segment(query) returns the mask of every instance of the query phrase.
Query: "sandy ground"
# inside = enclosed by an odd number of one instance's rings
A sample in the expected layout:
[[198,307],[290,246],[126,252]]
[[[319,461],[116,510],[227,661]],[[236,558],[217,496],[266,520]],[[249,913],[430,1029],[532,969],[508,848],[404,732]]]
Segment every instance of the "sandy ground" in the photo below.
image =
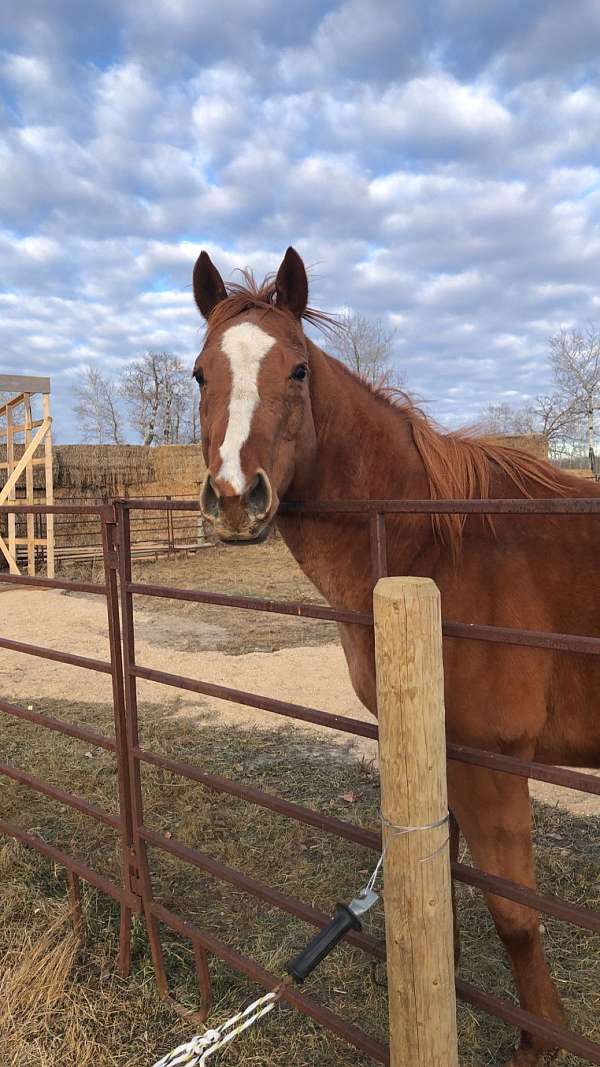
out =
[[[352,690],[341,648],[334,642],[316,645],[297,645],[268,652],[256,651],[233,655],[214,647],[226,644],[227,630],[200,617],[136,610],[136,660],[143,665],[275,697],[367,721],[371,718]],[[55,591],[12,589],[4,587],[0,596],[0,632],[14,640],[28,641],[101,659],[108,659],[105,603],[102,597],[74,596]],[[17,703],[29,702],[36,710],[44,710],[44,699],[105,703],[111,700],[109,676],[3,650],[0,659],[0,695]],[[140,704],[165,706],[169,712],[188,717],[209,710],[217,712],[224,722],[278,729],[290,721],[273,714],[143,681],[139,683]],[[531,784],[532,795],[580,814],[600,814],[600,798],[535,782]],[[376,743],[303,723],[308,738],[316,732],[328,736],[332,744],[344,746],[350,753],[376,759]],[[271,616],[266,624],[272,627],[271,637],[277,636],[278,619]]]
[[[151,614],[137,610],[136,615],[136,660],[138,664],[241,689],[372,722],[372,718],[352,691],[341,649],[338,644],[290,647],[271,652],[253,652],[234,656],[204,647],[213,643],[217,626],[194,619]],[[91,657],[107,660],[109,652],[106,630],[106,610],[103,598],[66,595],[59,591],[19,590],[4,592],[0,597],[1,631],[13,640],[26,641]],[[110,700],[110,678],[99,673],[2,650],[0,662],[0,691],[8,700],[23,701],[23,696],[38,709],[45,697],[101,704]],[[284,717],[142,680],[137,684],[140,704],[177,706],[177,714],[190,715],[208,710],[217,711],[223,719],[241,725],[277,728],[291,721]],[[352,737],[310,724],[301,724],[310,734],[328,735],[333,743],[348,745]],[[377,745],[368,739],[357,738],[354,751],[375,757]],[[186,645],[186,650],[177,649],[177,643]],[[191,643],[197,650],[188,650]]]

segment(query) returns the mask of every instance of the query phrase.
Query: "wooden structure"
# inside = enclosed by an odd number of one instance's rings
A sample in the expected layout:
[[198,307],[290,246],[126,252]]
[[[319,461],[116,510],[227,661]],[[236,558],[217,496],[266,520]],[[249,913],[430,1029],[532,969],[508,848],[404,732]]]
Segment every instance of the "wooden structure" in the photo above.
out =
[[447,792],[440,591],[431,579],[416,577],[380,578],[374,591],[374,605],[381,788],[385,875],[385,905],[390,1015],[390,1067],[458,1067]]
[[[0,374],[0,394],[13,394],[0,403],[0,439],[6,439],[6,457],[0,464],[0,505],[17,501],[17,486],[24,483],[25,495],[19,494],[19,501],[25,504],[34,504],[34,467],[41,466],[44,470],[44,497],[35,499],[35,503],[53,504],[53,477],[50,393],[50,378]],[[54,577],[54,514],[46,514],[45,531],[36,530],[34,513],[26,514],[24,536],[17,536],[17,515],[8,513],[6,537],[0,535],[0,552],[7,562],[11,574],[20,574],[22,562],[26,561],[27,573],[35,575],[37,550],[41,549],[46,562],[47,577]],[[41,417],[33,418],[32,397],[41,395]]]

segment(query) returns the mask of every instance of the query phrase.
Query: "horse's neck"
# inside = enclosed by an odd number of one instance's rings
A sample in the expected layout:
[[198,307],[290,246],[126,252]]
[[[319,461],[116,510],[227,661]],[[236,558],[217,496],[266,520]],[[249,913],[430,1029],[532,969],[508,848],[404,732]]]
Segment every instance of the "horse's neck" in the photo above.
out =
[[383,499],[429,495],[424,467],[414,442],[409,421],[398,409],[384,403],[339,363],[311,344],[310,349],[311,397],[317,441],[317,451],[315,461],[302,485],[302,498],[331,500],[376,498]]
[[[287,500],[312,501],[332,501],[430,496],[422,460],[414,443],[410,422],[400,411],[385,403],[322,351],[311,344],[310,356],[311,396],[317,443],[314,459],[309,468],[298,473],[286,496]],[[280,516],[278,524],[285,540],[306,574],[330,601],[355,606],[369,595],[372,584],[368,534],[365,518],[347,515],[328,518],[306,515],[301,518]],[[431,538],[431,527],[428,518],[407,516],[403,522],[405,560],[395,560],[396,565],[408,567],[413,558]]]

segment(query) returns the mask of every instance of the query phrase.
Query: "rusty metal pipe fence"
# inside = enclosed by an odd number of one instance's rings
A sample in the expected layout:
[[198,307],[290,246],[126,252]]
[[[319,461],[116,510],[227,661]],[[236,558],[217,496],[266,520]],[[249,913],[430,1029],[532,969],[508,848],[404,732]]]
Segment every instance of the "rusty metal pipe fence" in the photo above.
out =
[[114,737],[104,735],[87,727],[40,714],[4,700],[0,701],[0,712],[43,728],[102,748],[115,755],[118,783],[118,815],[115,816],[71,792],[58,788],[18,768],[0,762],[0,776],[8,777],[79,812],[115,830],[120,836],[121,878],[120,885],[96,871],[81,859],[0,817],[0,833],[10,836],[67,870],[70,896],[76,915],[80,914],[79,881],[84,880],[115,901],[120,906],[119,971],[124,977],[129,973],[131,921],[132,915],[142,913],[141,899],[135,883],[136,871],[126,729],[118,595],[118,574],[113,539],[115,529],[114,510],[110,505],[16,505],[1,505],[0,514],[13,513],[40,515],[82,515],[95,518],[101,525],[104,567],[104,582],[83,582],[37,576],[11,575],[0,571],[0,583],[29,588],[53,589],[98,595],[105,598],[110,658],[104,661],[0,637],[0,648],[109,675],[111,679],[114,716]]
[[[0,647],[105,673],[111,676],[115,727],[114,738],[1,701],[0,712],[106,749],[115,755],[119,785],[119,809],[117,817],[16,767],[0,764],[0,773],[53,798],[116,830],[121,838],[121,883],[108,880],[78,858],[0,818],[0,830],[67,869],[71,899],[78,906],[78,881],[82,878],[121,905],[119,970],[129,973],[131,915],[144,912],[159,992],[169,997],[160,930],[163,925],[192,943],[201,1000],[200,1017],[205,1017],[211,1005],[209,958],[214,955],[267,990],[275,989],[281,978],[155,900],[146,850],[157,849],[316,927],[326,926],[330,917],[303,902],[144,825],[142,765],[152,765],[225,795],[230,795],[378,852],[381,846],[381,830],[370,830],[141,747],[138,730],[137,679],[143,679],[230,701],[319,726],[374,739],[379,735],[376,725],[265,696],[145,667],[135,660],[134,596],[141,595],[370,626],[373,615],[306,603],[244,597],[132,581],[131,512],[145,510],[198,511],[198,503],[152,499],[128,500],[95,507],[91,505],[2,505],[0,512],[79,514],[97,517],[101,525],[105,581],[96,583],[0,574],[0,583],[86,592],[106,597],[110,660],[100,661],[0,637]],[[600,515],[600,498],[568,500],[360,501],[284,505],[285,514],[364,515],[368,522],[373,581],[387,574],[385,516],[408,514]],[[504,1021],[556,1044],[593,1064],[600,1064],[600,1045],[457,979],[457,995],[463,1000]],[[456,861],[451,868],[455,879],[592,931],[600,932],[600,913],[540,893]],[[461,745],[448,744],[449,759],[600,795],[600,779],[582,772],[530,762]],[[481,640],[599,656],[600,638],[445,622],[444,636],[466,640]],[[389,1048],[311,997],[287,986],[282,998],[380,1063],[389,1064]],[[365,933],[352,933],[347,940],[376,960],[385,960],[385,943]]]

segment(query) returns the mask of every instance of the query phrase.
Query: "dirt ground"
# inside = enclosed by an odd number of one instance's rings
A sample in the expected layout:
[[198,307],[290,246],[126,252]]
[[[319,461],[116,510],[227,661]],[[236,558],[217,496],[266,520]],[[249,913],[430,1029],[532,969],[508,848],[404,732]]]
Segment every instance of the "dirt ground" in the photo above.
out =
[[[353,692],[334,623],[146,597],[136,597],[136,657],[139,664],[278,698],[368,721],[370,716]],[[321,601],[318,593],[305,577],[280,540],[263,545],[240,548],[211,547],[190,556],[133,565],[136,581],[282,599]],[[108,658],[105,603],[102,597],[3,586],[0,598],[1,629],[6,636],[99,658]],[[36,710],[44,710],[44,699],[106,703],[110,698],[110,679],[106,676],[5,651],[0,662],[0,693],[17,703],[25,693]],[[289,722],[272,714],[143,681],[139,683],[140,704],[187,718],[215,710],[223,723],[278,730]],[[532,796],[582,815],[600,814],[600,798],[532,781]],[[354,755],[376,760],[376,743],[306,724],[307,742],[318,733]],[[91,568],[82,576],[100,578]]]

